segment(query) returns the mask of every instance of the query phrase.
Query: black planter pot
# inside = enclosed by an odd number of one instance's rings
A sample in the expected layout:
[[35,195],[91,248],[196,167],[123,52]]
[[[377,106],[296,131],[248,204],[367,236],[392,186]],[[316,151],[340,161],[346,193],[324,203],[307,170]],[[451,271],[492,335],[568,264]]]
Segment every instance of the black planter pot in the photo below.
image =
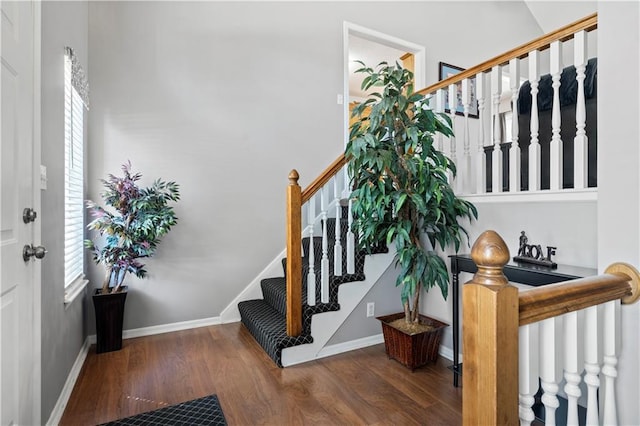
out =
[[122,334],[124,310],[128,287],[123,286],[121,291],[117,293],[101,294],[101,289],[96,289],[93,296],[93,302],[95,310],[96,328],[97,341],[96,344],[96,353],[101,353],[120,350],[122,347]]

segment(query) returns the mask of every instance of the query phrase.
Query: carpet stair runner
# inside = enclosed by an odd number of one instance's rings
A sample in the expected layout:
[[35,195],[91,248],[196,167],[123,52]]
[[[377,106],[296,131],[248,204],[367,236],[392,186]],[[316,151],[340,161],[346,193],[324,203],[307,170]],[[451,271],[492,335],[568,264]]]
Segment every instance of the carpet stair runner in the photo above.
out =
[[[238,307],[242,322],[266,352],[275,362],[277,366],[282,367],[281,356],[284,348],[305,344],[314,342],[311,333],[311,321],[314,314],[331,311],[336,311],[340,309],[338,298],[338,286],[345,283],[364,280],[364,264],[367,253],[356,250],[355,255],[355,274],[346,274],[347,256],[346,230],[348,229],[348,219],[341,219],[341,228],[342,262],[344,275],[334,276],[335,218],[327,218],[327,227],[329,268],[329,303],[321,303],[320,298],[321,281],[320,272],[322,253],[322,237],[313,237],[314,255],[314,266],[316,273],[316,304],[312,306],[307,305],[307,274],[309,270],[308,260],[310,237],[303,238],[302,279],[303,329],[301,335],[291,337],[286,335],[286,258],[282,260],[284,276],[264,279],[260,283],[264,298],[239,302]],[[387,252],[387,247],[372,249],[372,253]],[[344,207],[342,217],[346,218],[347,214]]]

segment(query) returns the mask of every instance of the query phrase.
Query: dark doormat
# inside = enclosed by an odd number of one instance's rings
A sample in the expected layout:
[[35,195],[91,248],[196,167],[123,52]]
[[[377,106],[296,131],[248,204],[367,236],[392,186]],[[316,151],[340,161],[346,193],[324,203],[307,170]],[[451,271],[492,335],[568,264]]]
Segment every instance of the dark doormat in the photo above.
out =
[[227,424],[216,394],[205,397],[185,402],[165,408],[155,410],[103,424],[102,426],[109,426],[113,425],[122,426],[162,425],[181,426],[200,426],[225,425]]

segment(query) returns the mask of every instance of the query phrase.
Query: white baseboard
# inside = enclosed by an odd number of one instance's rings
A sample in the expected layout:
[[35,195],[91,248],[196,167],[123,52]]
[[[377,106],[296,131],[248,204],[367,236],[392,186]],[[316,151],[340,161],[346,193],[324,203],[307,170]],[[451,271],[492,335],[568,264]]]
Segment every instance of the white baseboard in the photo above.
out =
[[[218,325],[222,324],[221,317],[213,317],[167,324],[132,329],[123,331],[123,339],[127,339],[146,336],[161,334],[165,333],[185,330],[214,325]],[[96,344],[96,335],[90,335],[88,338],[90,344]]]
[[53,426],[58,425],[61,419],[74,387],[83,365],[88,353],[90,345],[90,339],[88,336],[84,342],[74,363],[71,369],[57,401],[46,424]]
[[378,334],[342,343],[326,346],[317,354],[317,358],[322,358],[335,355],[354,350],[382,343],[384,343],[383,334]]
[[[384,339],[383,334],[379,334],[370,336],[324,347],[317,355],[316,359],[323,358],[371,346],[378,344],[384,343]],[[449,348],[441,345],[439,349],[439,355],[449,360],[453,360],[453,351]],[[309,361],[302,361],[299,363],[307,362]],[[295,365],[294,363],[289,365]]]
[[453,351],[451,348],[441,345],[439,348],[439,355],[451,361],[453,361]]
[[[319,359],[358,349],[378,344],[384,342],[383,336],[381,333],[376,335],[370,336],[350,341],[328,346],[326,346],[316,354],[315,359]],[[310,359],[297,359],[287,364],[286,367],[311,361]]]

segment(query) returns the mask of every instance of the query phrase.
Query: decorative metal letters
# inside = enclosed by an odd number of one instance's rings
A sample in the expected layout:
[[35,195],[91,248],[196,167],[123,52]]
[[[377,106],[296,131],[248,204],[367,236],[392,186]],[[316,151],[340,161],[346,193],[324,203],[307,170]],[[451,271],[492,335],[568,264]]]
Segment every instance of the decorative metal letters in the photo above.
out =
[[519,238],[519,248],[517,256],[512,259],[517,262],[524,262],[548,267],[553,269],[557,268],[557,264],[552,261],[551,257],[556,254],[556,247],[547,246],[546,257],[541,245],[528,244],[528,238],[525,233],[525,231],[521,231],[521,234]]

